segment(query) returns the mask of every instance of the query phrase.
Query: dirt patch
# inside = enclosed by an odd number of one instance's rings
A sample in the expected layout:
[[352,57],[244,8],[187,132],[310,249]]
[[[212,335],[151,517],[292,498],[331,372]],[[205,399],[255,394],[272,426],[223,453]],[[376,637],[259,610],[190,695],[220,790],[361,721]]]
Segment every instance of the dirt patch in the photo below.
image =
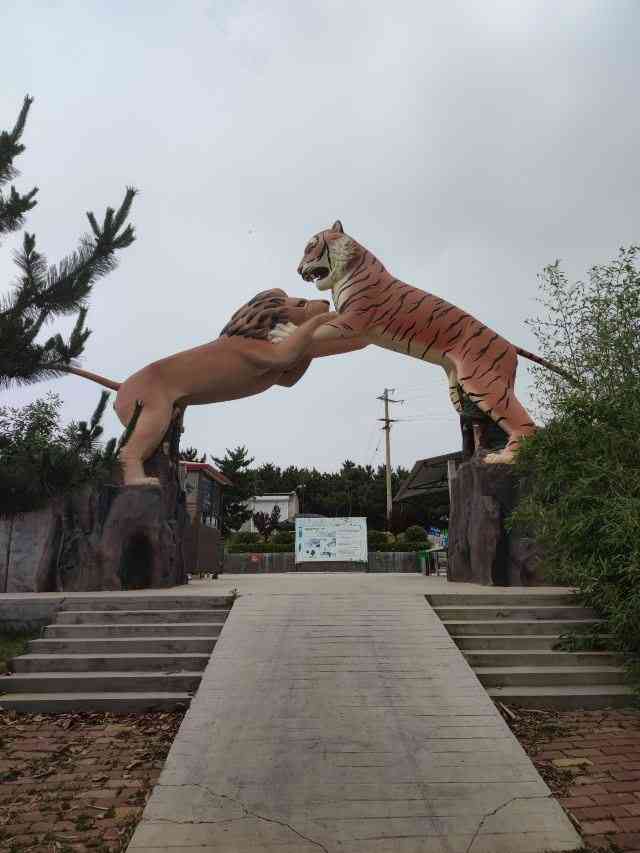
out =
[[117,715],[98,713],[44,715],[0,711],[0,850],[19,853],[86,853],[93,851],[116,853],[125,850],[179,727],[185,712],[160,712],[131,715]]
[[640,710],[567,712],[515,709],[499,706],[503,716],[582,836],[587,851],[598,850],[614,853],[640,853]]

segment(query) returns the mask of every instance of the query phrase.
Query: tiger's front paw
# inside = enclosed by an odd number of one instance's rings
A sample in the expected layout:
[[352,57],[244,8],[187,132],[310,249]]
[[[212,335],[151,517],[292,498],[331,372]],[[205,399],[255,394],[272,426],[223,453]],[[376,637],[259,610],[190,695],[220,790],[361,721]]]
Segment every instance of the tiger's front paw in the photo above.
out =
[[280,343],[288,338],[296,331],[297,327],[294,323],[290,322],[276,324],[274,328],[269,331],[268,336],[270,341],[275,344]]

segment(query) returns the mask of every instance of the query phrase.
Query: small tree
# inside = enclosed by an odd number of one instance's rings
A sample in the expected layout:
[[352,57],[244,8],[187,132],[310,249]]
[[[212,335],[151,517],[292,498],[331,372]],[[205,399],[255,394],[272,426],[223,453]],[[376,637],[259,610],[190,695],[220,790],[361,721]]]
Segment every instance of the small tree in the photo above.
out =
[[280,526],[280,517],[281,513],[279,505],[275,505],[270,514],[260,512],[253,514],[253,521],[256,528],[265,539],[270,537],[273,532],[278,530]]
[[[0,387],[34,382],[63,374],[66,367],[73,365],[82,353],[90,331],[85,327],[86,301],[95,282],[116,267],[116,252],[130,245],[135,239],[133,227],[126,222],[136,190],[129,188],[118,210],[108,207],[101,226],[92,213],[86,213],[93,233],[81,238],[78,249],[55,265],[49,266],[45,256],[37,251],[35,235],[25,232],[21,248],[15,259],[20,272],[11,292],[0,299]],[[17,230],[24,224],[25,214],[35,206],[37,187],[22,195],[12,185],[7,196],[1,188],[18,175],[13,161],[25,150],[21,141],[32,99],[26,97],[13,130],[0,133],[0,236]],[[57,316],[77,314],[75,325],[67,341],[58,333],[39,343],[37,339],[44,326]]]
[[179,451],[179,457],[180,461],[203,463],[206,463],[207,454],[205,453],[200,454],[199,450],[193,447],[189,447]]
[[584,601],[605,617],[615,645],[632,663],[640,658],[640,336],[640,275],[638,247],[623,248],[613,262],[591,268],[588,281],[570,285],[557,263],[547,268],[542,277],[542,299],[547,316],[530,321],[544,357],[567,366],[579,382],[573,387],[555,373],[536,370],[536,393],[546,413],[547,426],[525,443],[519,455],[519,467],[529,487],[514,516],[513,522],[531,530],[544,547],[544,564],[551,581],[576,586]]
[[247,507],[247,502],[254,493],[254,475],[249,469],[255,459],[248,457],[247,447],[239,446],[233,450],[227,449],[223,458],[212,458],[219,470],[234,484],[225,490],[223,501],[222,532],[226,533],[239,530],[243,523],[251,517],[252,513]]
[[116,456],[117,450],[115,438],[108,441],[104,447],[100,445],[103,428],[100,424],[109,395],[104,391],[90,422],[72,422],[66,428],[60,427],[60,411],[62,403],[57,395],[52,394],[21,408],[0,407],[0,516],[10,516],[41,508],[53,497],[63,494],[86,483],[104,482],[111,477],[117,464]]

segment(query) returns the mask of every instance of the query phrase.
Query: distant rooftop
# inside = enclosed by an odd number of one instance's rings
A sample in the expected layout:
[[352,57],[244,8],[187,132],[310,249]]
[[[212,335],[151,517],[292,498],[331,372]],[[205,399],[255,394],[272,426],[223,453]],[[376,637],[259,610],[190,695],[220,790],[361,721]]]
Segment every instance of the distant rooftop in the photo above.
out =
[[187,471],[200,471],[212,478],[222,485],[227,486],[233,486],[232,481],[227,478],[224,474],[217,469],[207,463],[184,461],[180,461],[180,465],[184,465]]
[[412,470],[409,475],[401,484],[394,498],[394,503],[408,500],[414,497],[434,495],[440,493],[448,493],[448,482],[447,461],[462,461],[464,455],[459,451],[416,461]]

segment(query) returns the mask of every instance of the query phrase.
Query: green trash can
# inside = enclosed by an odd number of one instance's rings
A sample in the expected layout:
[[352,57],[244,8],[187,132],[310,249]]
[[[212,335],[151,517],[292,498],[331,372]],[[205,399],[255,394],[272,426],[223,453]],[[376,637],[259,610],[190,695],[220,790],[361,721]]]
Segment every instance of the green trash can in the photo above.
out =
[[427,573],[427,550],[417,551],[418,565],[418,569],[421,574],[426,575]]

